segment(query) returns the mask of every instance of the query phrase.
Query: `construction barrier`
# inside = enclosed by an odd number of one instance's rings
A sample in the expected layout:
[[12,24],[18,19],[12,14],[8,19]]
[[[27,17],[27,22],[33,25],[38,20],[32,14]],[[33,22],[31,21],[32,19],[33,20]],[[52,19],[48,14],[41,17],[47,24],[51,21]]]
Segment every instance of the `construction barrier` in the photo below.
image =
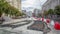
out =
[[50,19],[46,19],[46,23],[50,23]]

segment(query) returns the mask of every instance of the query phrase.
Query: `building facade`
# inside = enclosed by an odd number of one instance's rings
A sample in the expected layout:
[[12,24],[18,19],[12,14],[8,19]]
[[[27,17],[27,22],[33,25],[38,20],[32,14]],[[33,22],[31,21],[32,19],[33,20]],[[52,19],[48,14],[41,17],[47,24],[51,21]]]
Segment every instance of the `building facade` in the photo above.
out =
[[7,2],[11,4],[11,5],[15,7],[21,11],[21,0],[6,0]]
[[39,14],[42,12],[38,9],[34,9],[34,12],[33,13],[36,17],[40,15]]
[[56,7],[54,6],[60,5],[60,0],[47,0],[42,6],[42,12],[49,9],[54,9]]

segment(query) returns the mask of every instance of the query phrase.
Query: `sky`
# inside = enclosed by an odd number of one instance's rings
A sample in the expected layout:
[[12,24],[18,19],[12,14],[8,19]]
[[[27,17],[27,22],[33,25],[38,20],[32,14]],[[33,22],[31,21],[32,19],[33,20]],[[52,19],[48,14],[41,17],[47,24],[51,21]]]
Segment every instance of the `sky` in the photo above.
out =
[[40,9],[41,9],[42,4],[47,0],[22,0],[21,4],[22,2],[22,8],[21,6],[22,10],[29,10],[27,11],[32,10],[35,8]]

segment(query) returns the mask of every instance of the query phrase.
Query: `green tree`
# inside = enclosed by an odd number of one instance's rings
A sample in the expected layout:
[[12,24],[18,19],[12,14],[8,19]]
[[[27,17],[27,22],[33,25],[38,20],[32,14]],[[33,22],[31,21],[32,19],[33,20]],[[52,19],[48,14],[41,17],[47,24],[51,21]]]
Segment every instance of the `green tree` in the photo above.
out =
[[60,15],[60,5],[57,5],[54,10],[55,12],[55,14]]
[[45,16],[47,16],[48,15],[48,11],[45,10],[43,14]]
[[12,6],[10,6],[10,10],[9,14],[12,16],[21,16],[21,11],[20,11],[16,8]]
[[7,2],[4,0],[0,0],[0,18],[3,13],[4,13],[8,6],[8,2]]
[[49,9],[48,12],[49,15],[53,15],[54,13],[53,9]]
[[0,18],[2,16],[2,12],[0,10]]
[[9,15],[14,16],[18,16],[22,15],[21,11],[20,11],[16,8],[15,7],[10,5],[7,1],[3,0],[0,0],[0,18],[3,13],[4,13],[8,16]]

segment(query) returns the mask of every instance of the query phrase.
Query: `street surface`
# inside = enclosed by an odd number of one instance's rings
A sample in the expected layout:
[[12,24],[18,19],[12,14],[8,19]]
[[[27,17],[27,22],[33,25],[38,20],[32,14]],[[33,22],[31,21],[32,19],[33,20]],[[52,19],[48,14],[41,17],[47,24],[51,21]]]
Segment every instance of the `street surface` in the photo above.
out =
[[[34,20],[37,20],[32,17],[31,18],[27,18],[27,20],[23,21],[23,20],[20,22],[11,24],[10,26],[12,25],[16,25],[12,28],[10,27],[9,26],[5,27],[7,26],[3,27],[1,27],[0,30],[3,29],[4,29],[11,32],[16,32],[20,34],[43,34],[43,32],[34,30],[31,30],[27,29],[27,27],[32,25],[34,22]],[[60,32],[60,31],[56,32],[58,31],[54,30],[53,25],[50,24],[48,25],[51,29],[51,31],[46,34],[60,34],[57,32]],[[47,19],[43,20],[46,21],[46,20]],[[51,22],[53,22],[52,20]],[[6,33],[8,34],[8,32]]]
[[[1,28],[9,31],[21,33],[20,32],[23,34],[38,34],[36,33],[40,34],[44,33],[40,31],[29,30],[26,28],[34,23],[34,21],[32,21],[29,20],[34,20],[32,18],[28,18],[26,19],[30,21],[30,22],[31,23],[27,22],[30,24],[26,24],[25,26],[25,24],[21,26],[19,26],[15,28],[11,29],[13,28],[7,27],[3,27]],[[12,24],[14,25],[18,25],[17,22],[16,24]]]

